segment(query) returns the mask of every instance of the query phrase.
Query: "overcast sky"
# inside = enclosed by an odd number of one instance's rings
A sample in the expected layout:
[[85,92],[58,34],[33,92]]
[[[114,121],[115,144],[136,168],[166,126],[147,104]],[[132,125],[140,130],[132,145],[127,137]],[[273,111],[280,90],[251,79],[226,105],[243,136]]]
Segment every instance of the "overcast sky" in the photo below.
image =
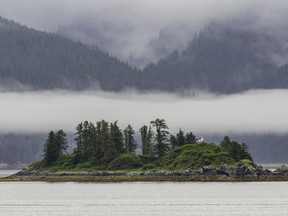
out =
[[235,132],[239,133],[244,132],[246,133],[255,132],[261,133],[266,132],[288,132],[287,110],[288,104],[288,90],[262,90],[260,91],[252,91],[237,95],[225,96],[220,96],[203,95],[196,98],[182,98],[175,95],[163,94],[138,94],[131,92],[123,93],[119,94],[82,92],[83,93],[59,92],[15,93],[0,93],[1,108],[0,117],[1,122],[0,127],[0,132],[47,132],[61,128],[67,131],[74,131],[75,126],[79,123],[86,120],[94,122],[104,119],[110,122],[118,120],[122,128],[132,123],[136,131],[142,126],[157,118],[164,118],[171,129],[171,132],[176,131],[181,128],[187,131],[192,131],[197,134],[214,133],[230,133]]
[[84,0],[0,0],[0,14],[8,18],[35,28],[48,31],[57,32],[61,29],[74,38],[90,44],[96,43],[99,46],[120,58],[128,60],[133,63],[142,66],[151,61],[155,61],[160,57],[175,49],[182,49],[193,37],[194,33],[210,22],[238,19],[248,19],[247,25],[256,25],[262,28],[271,30],[271,26],[287,31],[282,25],[286,25],[286,17],[288,6],[288,0],[192,0]]

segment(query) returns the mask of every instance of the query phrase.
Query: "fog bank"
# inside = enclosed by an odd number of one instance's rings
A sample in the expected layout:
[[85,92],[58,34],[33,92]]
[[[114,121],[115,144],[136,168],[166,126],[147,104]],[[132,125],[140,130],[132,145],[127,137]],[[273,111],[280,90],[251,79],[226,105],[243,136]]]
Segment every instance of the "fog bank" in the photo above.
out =
[[0,93],[0,117],[1,121],[0,128],[1,133],[16,132],[49,132],[50,130],[63,129],[67,131],[74,131],[75,126],[80,122],[86,120],[94,122],[101,120],[113,121],[118,120],[121,127],[125,127],[131,123],[136,131],[143,125],[148,123],[156,118],[164,118],[173,133],[181,127],[181,128],[187,131],[192,131],[198,135],[208,133],[228,133],[273,132],[280,133],[288,132],[288,122],[286,118],[288,105],[288,90],[259,90],[257,91],[250,91],[239,95],[217,96],[201,94],[197,97],[180,97],[175,95],[154,93],[146,94],[139,94],[135,92],[129,92],[116,94],[99,92],[84,92],[80,93],[68,92],[37,92],[15,93]]

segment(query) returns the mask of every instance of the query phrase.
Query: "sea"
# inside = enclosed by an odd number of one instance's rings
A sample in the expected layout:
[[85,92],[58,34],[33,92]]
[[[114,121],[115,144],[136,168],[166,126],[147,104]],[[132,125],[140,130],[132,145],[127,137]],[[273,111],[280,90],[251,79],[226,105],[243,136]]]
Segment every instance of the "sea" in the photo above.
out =
[[200,182],[174,183],[169,182],[121,183],[55,183],[33,182],[0,182],[0,216],[109,216],[113,215],[130,216],[175,216],[235,216],[288,216],[288,182],[248,182],[226,183]]

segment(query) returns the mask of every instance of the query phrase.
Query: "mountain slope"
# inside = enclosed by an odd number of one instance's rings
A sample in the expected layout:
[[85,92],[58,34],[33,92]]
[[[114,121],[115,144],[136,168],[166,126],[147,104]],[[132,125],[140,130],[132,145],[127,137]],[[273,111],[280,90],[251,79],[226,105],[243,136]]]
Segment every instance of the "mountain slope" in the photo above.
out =
[[149,64],[141,71],[131,67],[97,48],[93,48],[78,42],[56,35],[31,29],[0,17],[0,91],[20,90],[46,90],[59,89],[76,90],[99,89],[107,91],[119,91],[129,88],[133,88],[144,91],[155,90],[174,92],[199,91],[203,90],[215,93],[229,94],[257,88],[269,89],[278,88],[288,88],[288,49],[286,45],[288,40],[278,38],[267,32],[250,29],[240,28],[236,25],[231,27],[219,24],[211,24],[206,27],[188,44],[186,49],[182,52],[175,51],[155,64]]
[[56,89],[58,88],[78,90],[93,88],[100,88],[104,90],[108,90],[117,91],[123,89],[127,80],[134,75],[136,71],[126,64],[121,62],[115,58],[110,56],[97,48],[90,48],[84,45],[62,37],[48,33],[37,31],[7,20],[0,18],[0,76],[2,88],[21,90],[26,88],[34,90]]
[[282,58],[284,59],[288,52],[282,46],[280,41],[267,34],[250,30],[238,29],[211,24],[202,31],[196,36],[181,54],[176,51],[160,61],[156,64],[150,64],[144,69],[144,73],[149,74],[153,74],[157,77],[153,80],[162,80],[162,89],[177,91],[188,89],[197,89],[220,93],[233,93],[255,88],[288,88],[288,69],[287,64],[283,63],[279,65],[275,60]]

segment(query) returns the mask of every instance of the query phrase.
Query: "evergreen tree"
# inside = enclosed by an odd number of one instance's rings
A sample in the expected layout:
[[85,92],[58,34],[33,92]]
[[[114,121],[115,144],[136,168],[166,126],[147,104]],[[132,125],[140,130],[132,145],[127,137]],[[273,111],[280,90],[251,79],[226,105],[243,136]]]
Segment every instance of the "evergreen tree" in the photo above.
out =
[[48,135],[48,137],[44,145],[44,158],[46,165],[50,165],[57,160],[60,155],[67,149],[67,142],[66,135],[63,130],[59,130],[55,132],[51,131],[50,132]]
[[151,156],[153,153],[152,144],[153,134],[151,126],[149,126],[149,127],[145,125],[141,127],[139,131],[140,131],[142,144],[142,153],[143,155],[147,155]]
[[93,159],[97,150],[98,147],[97,142],[97,137],[96,128],[94,124],[90,122],[86,121],[85,122],[78,124],[76,128],[76,133],[77,137],[75,138],[76,146],[77,146],[75,151],[77,160],[82,161]]
[[59,149],[59,153],[62,154],[63,154],[63,150],[66,154],[67,152],[68,144],[66,134],[63,130],[59,129],[61,130],[56,131],[55,136],[56,141]]
[[244,143],[241,144],[240,158],[243,159],[248,159],[252,161],[253,161],[253,159],[250,153],[249,152],[249,147]]
[[88,131],[89,138],[87,139],[89,140],[88,151],[90,151],[90,153],[88,153],[88,154],[90,158],[91,159],[95,161],[96,159],[97,161],[96,157],[96,153],[98,152],[99,145],[98,147],[98,140],[96,126],[92,123],[90,121],[88,128],[89,133]]
[[134,136],[135,132],[130,124],[125,128],[124,132],[124,136],[126,152],[131,153],[135,153],[135,151],[137,147],[136,143],[134,139]]
[[50,165],[54,162],[56,161],[59,156],[59,149],[56,142],[56,137],[54,132],[52,131],[49,132],[48,137],[44,145],[44,158],[46,165]]
[[83,131],[83,124],[82,122],[80,123],[76,126],[76,131],[75,135],[77,136],[74,140],[76,144],[76,149],[74,151],[76,158],[77,163],[79,161],[85,160],[84,159],[84,148]]
[[186,144],[185,135],[184,136],[184,132],[180,127],[179,131],[176,136],[177,144],[177,146],[181,146],[185,144]]
[[238,142],[232,141],[231,140],[228,136],[225,136],[223,140],[221,141],[220,146],[221,146],[226,149],[229,153],[234,159],[235,161],[239,161],[243,159],[247,159],[252,160],[252,157],[248,150],[248,146],[244,143],[240,144]]
[[100,160],[103,164],[107,164],[108,163],[115,158],[117,154],[114,144],[111,140],[111,135],[109,127],[109,123],[104,120],[102,120],[100,124],[101,126],[99,133],[100,132],[99,142],[100,152]]
[[231,145],[231,141],[229,137],[227,136],[225,136],[221,142],[220,145],[221,146],[227,149],[229,149]]
[[154,127],[156,131],[154,139],[156,143],[155,148],[155,153],[158,157],[162,157],[168,153],[169,147],[166,142],[167,142],[169,134],[169,132],[167,131],[169,128],[166,123],[164,119],[157,119],[155,120],[150,122],[153,127]]
[[123,140],[123,134],[121,130],[118,125],[118,121],[114,121],[116,122],[110,124],[111,140],[113,143],[117,152],[117,153],[121,154],[125,152],[125,150]]
[[170,145],[172,149],[176,148],[178,146],[176,137],[174,135],[170,135]]
[[186,144],[192,144],[197,143],[197,140],[195,135],[191,132],[190,133],[186,133],[185,140],[186,140]]

